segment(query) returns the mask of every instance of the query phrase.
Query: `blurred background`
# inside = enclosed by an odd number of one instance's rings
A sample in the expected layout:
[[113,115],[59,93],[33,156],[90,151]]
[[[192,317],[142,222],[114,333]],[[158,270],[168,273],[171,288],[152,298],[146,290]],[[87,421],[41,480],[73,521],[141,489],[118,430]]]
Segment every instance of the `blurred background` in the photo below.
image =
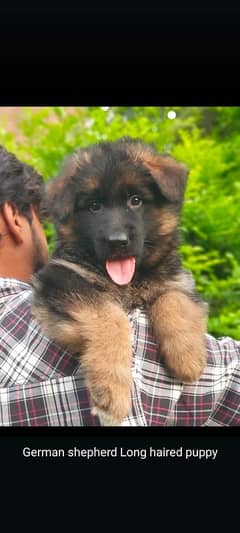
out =
[[[210,310],[208,325],[208,331],[218,337],[227,335],[240,339],[240,162],[240,107],[106,107],[0,107],[0,143],[22,160],[34,166],[46,180],[58,174],[65,156],[77,148],[104,140],[114,140],[124,135],[141,138],[147,142],[153,142],[159,151],[168,153],[188,165],[190,172],[181,222],[182,232],[182,242],[180,250],[184,266],[192,271],[198,291],[209,304]],[[54,244],[54,230],[51,224],[46,224],[45,228],[51,252]]]

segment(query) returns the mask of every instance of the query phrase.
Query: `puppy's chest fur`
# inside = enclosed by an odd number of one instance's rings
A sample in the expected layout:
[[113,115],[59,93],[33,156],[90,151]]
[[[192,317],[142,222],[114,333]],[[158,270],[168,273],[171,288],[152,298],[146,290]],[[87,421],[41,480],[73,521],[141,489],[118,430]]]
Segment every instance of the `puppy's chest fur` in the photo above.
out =
[[129,286],[122,288],[117,288],[119,295],[118,297],[121,301],[122,306],[124,307],[126,311],[130,311],[136,308],[142,308],[146,310],[163,294],[168,291],[179,291],[184,292],[194,300],[198,301],[198,295],[195,293],[193,280],[189,274],[183,270],[181,270],[176,275],[169,279],[165,279],[156,272],[153,278],[150,277],[140,281],[133,281]]
[[[58,286],[60,290],[63,289],[64,294],[74,294],[81,297],[84,293],[92,303],[97,296],[105,295],[118,302],[127,313],[135,308],[142,308],[147,310],[159,296],[168,290],[179,290],[184,291],[189,294],[193,294],[192,280],[183,269],[170,279],[165,279],[159,272],[155,272],[153,276],[145,279],[134,279],[131,284],[121,287],[115,284],[105,276],[93,270],[87,265],[76,264],[59,258],[51,261],[49,265],[52,280],[58,279]],[[51,279],[49,279],[47,285],[51,285]],[[59,279],[62,281],[59,285]]]

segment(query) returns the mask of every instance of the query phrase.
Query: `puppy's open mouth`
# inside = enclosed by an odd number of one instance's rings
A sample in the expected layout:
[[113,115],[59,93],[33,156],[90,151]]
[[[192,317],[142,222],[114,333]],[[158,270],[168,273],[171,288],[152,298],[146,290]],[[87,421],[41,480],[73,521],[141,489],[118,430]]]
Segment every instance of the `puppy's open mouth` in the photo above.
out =
[[118,285],[126,285],[131,282],[135,272],[136,261],[134,257],[130,257],[126,258],[108,259],[106,262],[106,269],[108,274],[112,281]]

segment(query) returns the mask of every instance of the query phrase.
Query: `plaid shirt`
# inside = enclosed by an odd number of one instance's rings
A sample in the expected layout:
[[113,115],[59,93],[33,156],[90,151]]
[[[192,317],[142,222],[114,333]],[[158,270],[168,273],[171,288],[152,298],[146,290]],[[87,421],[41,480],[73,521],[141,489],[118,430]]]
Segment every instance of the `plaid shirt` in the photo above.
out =
[[[90,399],[76,354],[71,354],[46,337],[31,314],[30,305],[31,289],[28,284],[12,279],[1,278],[0,283],[0,426],[99,426],[98,417],[91,415]],[[199,381],[193,384],[184,384],[171,377],[160,358],[147,319],[142,311],[136,309],[129,317],[132,327],[132,339],[133,351],[132,372],[133,384],[131,412],[123,422],[122,426],[240,426],[240,343],[228,337],[218,339],[206,334],[208,358],[207,366]]]

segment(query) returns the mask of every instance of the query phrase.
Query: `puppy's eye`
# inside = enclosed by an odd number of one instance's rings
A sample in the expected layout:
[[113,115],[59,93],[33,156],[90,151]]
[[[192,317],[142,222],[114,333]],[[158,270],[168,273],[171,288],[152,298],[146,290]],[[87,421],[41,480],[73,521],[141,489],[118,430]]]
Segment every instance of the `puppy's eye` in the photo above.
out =
[[141,206],[142,205],[142,201],[140,197],[138,195],[134,195],[129,198],[127,203],[128,207],[133,208],[137,208]]
[[95,212],[100,211],[102,208],[102,204],[100,202],[96,201],[91,201],[93,202],[89,203],[89,207],[88,205],[90,211]]

